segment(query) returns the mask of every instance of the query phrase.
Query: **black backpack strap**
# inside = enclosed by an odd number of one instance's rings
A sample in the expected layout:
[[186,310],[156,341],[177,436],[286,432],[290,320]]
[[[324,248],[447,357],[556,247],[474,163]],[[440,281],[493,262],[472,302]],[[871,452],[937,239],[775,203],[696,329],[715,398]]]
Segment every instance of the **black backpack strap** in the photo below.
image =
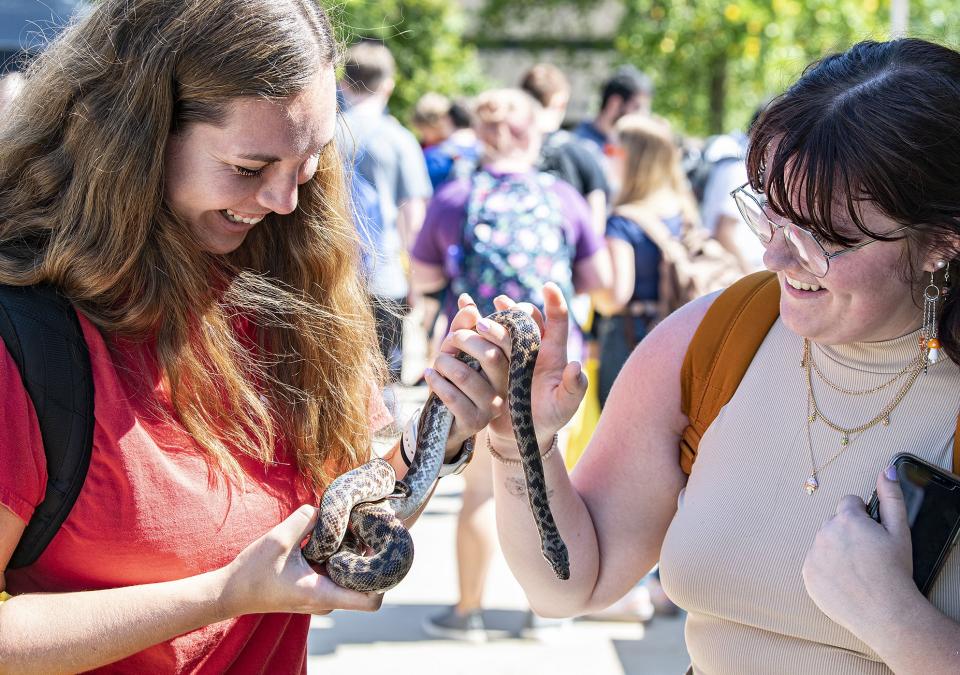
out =
[[48,478],[44,500],[35,510],[9,563],[9,569],[31,565],[42,553],[70,512],[86,477],[92,451],[94,422],[94,390],[89,354],[76,313],[68,301],[48,286],[16,287],[0,285],[0,336],[20,371],[23,382],[35,408],[46,456]]

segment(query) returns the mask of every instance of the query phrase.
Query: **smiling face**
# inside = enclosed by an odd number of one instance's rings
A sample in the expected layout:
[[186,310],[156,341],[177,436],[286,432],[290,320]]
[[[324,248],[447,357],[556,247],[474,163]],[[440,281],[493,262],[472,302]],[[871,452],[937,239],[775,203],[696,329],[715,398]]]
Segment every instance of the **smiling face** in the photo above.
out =
[[[914,301],[911,285],[902,278],[907,248],[906,241],[875,241],[862,248],[834,258],[826,275],[820,279],[803,269],[784,239],[784,231],[779,229],[767,247],[763,260],[768,269],[777,273],[781,286],[781,318],[793,332],[822,344],[883,341],[902,336],[919,328],[922,320],[920,306]],[[861,218],[872,230],[881,233],[888,233],[900,227],[899,223],[882,214],[876,206],[864,201],[861,205]],[[856,230],[851,223],[837,222],[837,230],[852,235]],[[923,261],[922,269],[933,270],[933,260]],[[827,251],[832,252],[841,248],[825,244]],[[843,217],[837,212],[838,222]]]
[[170,138],[165,156],[165,199],[171,210],[190,225],[206,251],[222,255],[236,250],[243,242],[248,232],[270,213],[291,214],[297,207],[299,186],[311,179],[316,171],[321,151],[333,139],[336,117],[335,78],[333,68],[327,67],[320,70],[309,86],[296,96],[276,102],[258,98],[241,98],[228,104],[223,125],[195,123]]

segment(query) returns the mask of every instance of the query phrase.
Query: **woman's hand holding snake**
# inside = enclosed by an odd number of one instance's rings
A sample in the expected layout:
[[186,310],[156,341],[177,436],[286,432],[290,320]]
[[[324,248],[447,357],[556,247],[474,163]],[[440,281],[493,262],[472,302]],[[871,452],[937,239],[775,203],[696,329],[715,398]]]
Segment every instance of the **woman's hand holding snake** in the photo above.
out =
[[[485,318],[480,326],[497,324],[510,334],[509,363],[502,347],[468,328],[478,322],[477,310],[466,295],[460,298],[461,311],[452,324],[452,335],[444,342],[444,350],[427,377],[432,389],[418,421],[414,452],[405,476],[398,482],[392,465],[378,457],[338,477],[328,486],[322,498],[319,520],[302,552],[306,559],[325,565],[327,573],[338,585],[362,592],[387,590],[403,580],[413,561],[413,542],[402,522],[414,516],[428,500],[445,458],[467,438],[466,453],[472,452],[472,435],[490,422],[506,403],[509,408],[513,437],[518,446],[530,509],[540,535],[542,555],[560,580],[570,578],[569,555],[552,514],[531,407],[533,378],[541,345],[541,329],[529,315],[515,308],[505,308]],[[561,323],[565,329],[565,309],[560,299]],[[575,386],[580,374],[576,367],[571,371]],[[565,331],[559,345],[565,349]]]
[[383,595],[374,593],[363,593],[343,588],[315,570],[301,554],[300,543],[312,532],[317,520],[318,508],[306,505],[298,509],[286,519],[243,549],[231,563],[213,573],[223,576],[221,598],[224,618],[254,613],[283,612],[326,614],[335,609],[345,609],[359,611],[375,611],[381,606]]
[[[481,316],[469,296],[464,294],[458,301],[460,311],[451,323],[448,336],[443,343],[432,369],[428,369],[425,378],[430,388],[454,415],[454,422],[449,435],[446,448],[446,459],[450,459],[458,453],[463,442],[485,427],[495,418],[504,417],[508,354],[471,331]],[[460,351],[477,360],[483,374],[478,372],[456,357]]]
[[[533,422],[540,448],[544,450],[549,446],[555,433],[573,417],[586,391],[587,381],[579,363],[567,361],[567,339],[569,327],[569,316],[564,298],[558,287],[549,282],[544,288],[546,318],[535,308],[526,304],[518,305],[504,295],[494,300],[499,310],[517,307],[531,314],[538,324],[542,333],[540,350],[534,371],[531,395]],[[476,328],[484,339],[498,347],[507,357],[510,353],[510,337],[504,327],[491,321],[475,321]],[[490,422],[491,443],[497,448],[515,448],[516,444],[509,416],[501,415]],[[484,367],[483,371],[504,398],[507,394],[506,356],[502,365],[496,363],[497,371]],[[476,308],[462,307],[457,319],[462,317],[465,324],[473,314],[480,320]]]

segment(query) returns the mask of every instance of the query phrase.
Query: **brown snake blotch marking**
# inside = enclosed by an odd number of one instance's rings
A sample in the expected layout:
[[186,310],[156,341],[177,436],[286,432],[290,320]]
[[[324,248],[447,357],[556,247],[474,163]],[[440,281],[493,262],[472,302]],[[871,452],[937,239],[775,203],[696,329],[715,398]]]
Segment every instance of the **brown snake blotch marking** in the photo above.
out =
[[[337,478],[329,485],[322,498],[318,522],[302,554],[310,560],[325,564],[332,580],[343,587],[364,592],[384,592],[399,583],[408,572],[413,560],[413,542],[402,521],[416,513],[428,498],[439,473],[454,417],[436,395],[431,393],[421,415],[415,457],[404,479],[396,482],[393,468],[383,459],[375,459]],[[541,457],[532,421],[531,400],[533,373],[540,344],[539,329],[531,317],[520,310],[512,309],[492,313],[487,319],[503,325],[510,335],[512,348],[509,368],[508,407],[520,453],[529,504],[540,535],[542,554],[560,580],[570,577],[568,551],[557,529],[550,507]],[[462,353],[457,357],[475,369],[480,368],[475,359]],[[374,551],[372,556],[361,555],[366,548]]]

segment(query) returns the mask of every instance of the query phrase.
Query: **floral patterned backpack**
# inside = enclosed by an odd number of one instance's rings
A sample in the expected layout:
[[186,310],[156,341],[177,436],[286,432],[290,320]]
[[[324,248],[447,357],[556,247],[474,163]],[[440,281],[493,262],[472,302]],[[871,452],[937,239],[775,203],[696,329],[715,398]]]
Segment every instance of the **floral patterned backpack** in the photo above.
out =
[[473,297],[481,314],[486,315],[494,311],[493,298],[503,293],[520,302],[528,302],[543,308],[542,288],[545,282],[554,281],[568,299],[573,296],[572,267],[575,250],[559,199],[551,188],[556,179],[546,173],[509,174],[500,177],[482,170],[474,173],[460,247],[453,255],[452,268],[449,272],[454,298],[465,292]]

